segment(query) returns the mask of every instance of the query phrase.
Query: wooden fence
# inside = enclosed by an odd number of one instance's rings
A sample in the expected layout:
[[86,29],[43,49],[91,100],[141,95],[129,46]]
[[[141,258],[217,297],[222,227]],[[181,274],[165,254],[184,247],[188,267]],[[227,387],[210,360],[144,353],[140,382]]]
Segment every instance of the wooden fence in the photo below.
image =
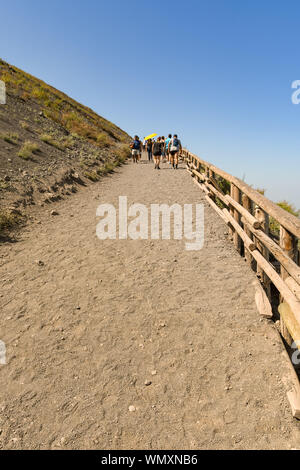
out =
[[258,288],[256,299],[260,312],[267,317],[279,315],[281,335],[290,347],[294,341],[300,350],[300,273],[299,260],[300,219],[287,212],[241,180],[205,161],[183,148],[182,156],[194,180],[205,194],[206,199],[228,226],[231,237],[237,250],[255,271],[262,287]]

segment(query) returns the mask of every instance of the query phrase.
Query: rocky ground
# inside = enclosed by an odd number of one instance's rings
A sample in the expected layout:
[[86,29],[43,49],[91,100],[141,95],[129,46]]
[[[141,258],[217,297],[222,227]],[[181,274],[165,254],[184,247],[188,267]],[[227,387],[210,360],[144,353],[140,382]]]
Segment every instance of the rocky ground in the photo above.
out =
[[52,87],[4,62],[0,58],[0,77],[6,84],[6,104],[0,105],[0,237],[13,220],[14,215],[23,220],[31,216],[32,208],[37,205],[43,207],[55,201],[67,198],[78,190],[80,185],[87,185],[98,180],[127,158],[129,150],[129,136],[116,126],[95,113]]
[[[27,103],[15,97],[8,97],[8,105],[0,107],[0,127],[1,135],[5,137],[0,139],[0,208],[6,208],[17,209],[24,213],[34,205],[48,204],[63,198],[77,191],[79,184],[88,184],[89,178],[85,176],[87,170],[114,160],[114,148],[98,149],[90,143],[75,136],[71,136],[62,127],[46,117],[37,105]],[[26,160],[18,156],[18,152],[25,141],[29,141],[37,145],[38,149],[30,159]],[[41,136],[52,136],[53,142],[61,147],[57,147],[41,140]],[[19,120],[22,115],[23,121]]]
[[[35,207],[33,219],[16,243],[6,243],[1,246],[0,295],[0,339],[6,343],[7,365],[0,365],[0,448],[5,449],[216,449],[287,449],[300,447],[300,425],[292,417],[282,380],[286,372],[281,343],[271,322],[259,317],[254,300],[253,274],[228,240],[226,227],[207,203],[183,167],[174,172],[166,163],[159,172],[145,161],[137,165],[129,163],[114,174],[66,199],[45,208]],[[129,204],[139,202],[148,206],[153,203],[203,203],[205,207],[205,244],[201,251],[185,251],[184,240],[99,240],[96,236],[96,208],[103,202],[118,205],[119,195],[127,195]],[[50,215],[54,208],[57,215]]]

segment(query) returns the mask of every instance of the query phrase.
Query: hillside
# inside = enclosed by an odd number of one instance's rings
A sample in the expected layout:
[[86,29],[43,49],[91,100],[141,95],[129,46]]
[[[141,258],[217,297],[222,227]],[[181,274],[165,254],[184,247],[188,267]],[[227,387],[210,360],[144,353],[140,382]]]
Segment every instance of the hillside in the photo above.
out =
[[128,144],[130,137],[118,127],[66,95],[38,79],[7,63],[0,59],[0,79],[6,83],[7,103],[0,106],[0,230],[4,231],[29,214],[32,206],[37,205],[44,207],[54,201],[68,197],[81,186],[96,181],[125,161],[129,153]]

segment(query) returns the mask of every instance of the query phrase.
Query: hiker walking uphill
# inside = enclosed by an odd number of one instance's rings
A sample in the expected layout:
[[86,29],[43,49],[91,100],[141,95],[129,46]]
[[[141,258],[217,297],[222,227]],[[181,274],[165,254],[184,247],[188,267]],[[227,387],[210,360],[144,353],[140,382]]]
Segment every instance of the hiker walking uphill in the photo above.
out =
[[152,161],[152,145],[153,147],[152,139],[148,139],[146,142],[146,148],[148,156],[148,160],[149,162]]
[[160,163],[171,163],[173,168],[176,169],[178,168],[179,156],[182,149],[181,141],[178,138],[177,134],[171,135],[173,134],[169,134],[167,140],[163,137],[159,136],[156,141],[154,138],[157,134],[154,133],[144,138],[142,143],[139,138],[136,134],[133,141],[130,144],[132,156],[133,163],[137,163],[141,158],[143,149],[147,151],[148,161],[150,163],[153,159],[155,164],[154,169],[160,169]]
[[155,164],[155,169],[160,169],[160,166],[159,166],[162,153],[162,148],[163,144],[161,140],[161,137],[158,137],[157,142],[156,140],[153,144],[153,156]]
[[165,142],[165,152],[167,159],[168,163],[170,163],[169,145],[169,144],[172,138],[172,134],[169,134],[168,137]]
[[130,145],[131,151],[132,149],[132,154],[133,162],[136,163],[140,160],[142,148],[142,144],[137,135],[136,135]]
[[165,145],[165,137],[163,137],[165,136],[161,137],[161,153],[162,151],[161,156],[162,162],[164,162],[165,164],[166,160]]
[[178,168],[178,161],[179,153],[182,149],[181,141],[178,138],[177,134],[174,134],[173,138],[171,139],[169,143],[170,161],[172,165],[173,168],[176,169]]

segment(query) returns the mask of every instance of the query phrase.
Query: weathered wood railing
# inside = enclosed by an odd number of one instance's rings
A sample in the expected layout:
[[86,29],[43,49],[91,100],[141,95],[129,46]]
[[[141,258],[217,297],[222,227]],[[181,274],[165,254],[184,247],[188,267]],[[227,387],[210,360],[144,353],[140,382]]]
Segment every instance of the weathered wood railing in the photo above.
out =
[[[280,326],[281,334],[290,347],[295,340],[295,344],[300,350],[300,275],[298,242],[300,238],[300,219],[287,212],[241,180],[205,161],[183,148],[182,155],[188,169],[195,181],[204,192],[207,200],[229,227],[229,232],[236,248],[245,258],[251,267],[256,270],[257,275],[263,288],[262,295],[258,295],[258,303],[264,315],[269,317],[273,315],[271,304],[273,308],[273,312],[280,315]],[[277,229],[275,233],[270,230],[270,220]],[[278,297],[274,312],[274,292]]]

